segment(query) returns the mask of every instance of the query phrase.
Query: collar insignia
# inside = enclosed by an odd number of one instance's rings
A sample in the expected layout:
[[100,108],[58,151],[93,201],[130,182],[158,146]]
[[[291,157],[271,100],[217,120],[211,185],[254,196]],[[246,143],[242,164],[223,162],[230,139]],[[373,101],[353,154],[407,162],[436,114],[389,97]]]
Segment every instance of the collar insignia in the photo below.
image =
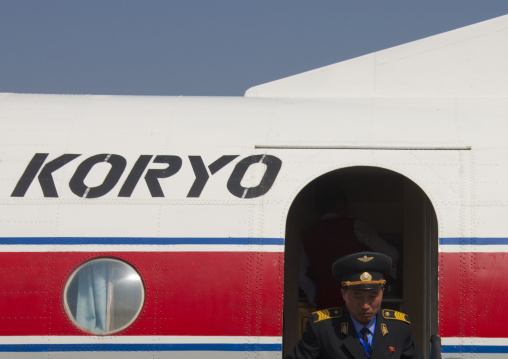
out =
[[382,335],[384,336],[388,334],[389,332],[387,327],[385,323],[382,323],[381,326]]
[[348,335],[348,323],[344,322],[343,322],[341,326],[341,333],[347,335]]

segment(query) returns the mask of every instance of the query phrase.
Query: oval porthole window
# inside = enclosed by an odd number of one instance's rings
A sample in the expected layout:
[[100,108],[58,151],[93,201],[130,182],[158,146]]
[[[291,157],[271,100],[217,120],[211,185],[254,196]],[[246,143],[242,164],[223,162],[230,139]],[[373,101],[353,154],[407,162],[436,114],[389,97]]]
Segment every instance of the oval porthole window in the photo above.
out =
[[81,329],[89,333],[100,335],[108,335],[124,329],[131,325],[140,313],[145,298],[144,286],[140,275],[132,266],[120,260],[112,258],[99,258],[85,263],[75,270],[67,281],[64,292],[64,306],[71,320]]

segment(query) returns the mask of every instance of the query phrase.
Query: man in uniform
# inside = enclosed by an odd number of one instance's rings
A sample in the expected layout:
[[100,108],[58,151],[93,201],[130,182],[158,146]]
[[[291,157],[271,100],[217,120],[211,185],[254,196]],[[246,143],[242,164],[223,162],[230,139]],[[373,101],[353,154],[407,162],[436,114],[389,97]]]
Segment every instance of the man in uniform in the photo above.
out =
[[400,312],[380,308],[383,296],[385,281],[384,277],[390,272],[392,265],[392,260],[384,254],[371,252],[360,252],[345,256],[334,262],[332,269],[334,277],[342,283],[341,294],[347,306],[322,310],[314,313],[308,322],[302,338],[297,344],[290,355],[286,359],[332,358],[337,359],[364,359],[392,358],[417,359],[423,358],[422,354],[418,351],[411,335],[411,326],[408,316]]

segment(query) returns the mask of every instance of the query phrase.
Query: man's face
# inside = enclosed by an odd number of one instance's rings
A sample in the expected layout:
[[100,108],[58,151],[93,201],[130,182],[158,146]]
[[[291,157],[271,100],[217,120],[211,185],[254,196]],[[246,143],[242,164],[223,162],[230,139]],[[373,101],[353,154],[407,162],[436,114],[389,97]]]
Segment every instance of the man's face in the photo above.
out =
[[362,324],[366,324],[371,320],[372,320],[379,310],[382,302],[384,288],[380,288],[369,290],[359,290],[350,288],[346,290],[341,289],[342,295],[348,310],[356,321]]

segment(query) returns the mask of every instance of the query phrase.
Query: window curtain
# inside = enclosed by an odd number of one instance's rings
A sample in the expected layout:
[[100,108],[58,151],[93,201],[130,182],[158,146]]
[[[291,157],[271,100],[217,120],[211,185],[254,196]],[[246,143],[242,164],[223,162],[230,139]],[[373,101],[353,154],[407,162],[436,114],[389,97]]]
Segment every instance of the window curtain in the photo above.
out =
[[109,290],[110,263],[104,262],[102,263],[95,263],[84,268],[79,273],[78,294],[77,298],[76,319],[80,325],[92,331],[104,331],[108,330],[107,325],[107,310]]

